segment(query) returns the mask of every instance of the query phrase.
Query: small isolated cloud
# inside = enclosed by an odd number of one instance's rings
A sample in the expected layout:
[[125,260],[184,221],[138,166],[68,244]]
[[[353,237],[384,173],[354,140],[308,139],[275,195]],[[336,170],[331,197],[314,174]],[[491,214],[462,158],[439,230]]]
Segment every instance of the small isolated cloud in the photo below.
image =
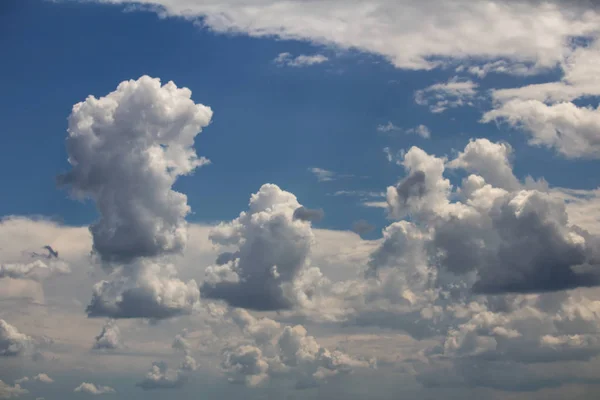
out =
[[319,222],[322,220],[325,214],[322,209],[311,209],[301,206],[295,210],[293,215],[293,219],[296,219],[304,221]]
[[356,233],[360,235],[363,235],[372,232],[375,228],[374,226],[367,221],[363,219],[357,221],[355,221],[352,226],[352,230]]
[[94,346],[93,344],[93,349],[98,350],[108,350],[117,349],[122,347],[121,336],[120,331],[114,320],[110,320],[103,326],[102,330],[98,336],[96,336]]
[[0,380],[0,399],[7,399],[16,398],[24,394],[28,394],[28,390],[21,388],[19,384],[12,386]]
[[84,382],[74,389],[74,392],[78,392],[85,393],[93,395],[111,394],[116,392],[112,387],[96,385],[93,383]]
[[54,381],[53,379],[46,374],[45,373],[41,373],[33,377],[33,380],[36,381],[44,383],[53,383]]
[[440,113],[450,108],[455,108],[465,106],[473,106],[477,91],[478,85],[470,80],[460,80],[456,77],[444,83],[438,83],[421,90],[416,91],[414,97],[417,104],[424,106],[428,106],[431,112],[436,113]]
[[166,362],[161,361],[159,362],[154,362],[150,370],[142,381],[135,385],[145,390],[164,389],[172,389],[180,387],[187,381],[187,377],[183,368],[175,370],[169,368]]
[[407,134],[412,135],[417,135],[423,138],[428,139],[431,137],[431,133],[430,129],[426,126],[422,124],[412,128],[406,129],[397,126],[390,121],[386,124],[378,125],[377,130],[378,132],[390,134],[390,133],[395,132]]
[[415,134],[423,138],[428,139],[431,137],[431,133],[430,129],[426,126],[422,124],[416,127],[406,130],[407,135],[408,134]]
[[340,174],[336,172],[329,170],[321,168],[316,167],[312,167],[307,170],[317,177],[318,182],[326,182],[344,178],[351,178],[355,176],[351,174]]
[[329,58],[321,54],[305,55],[300,55],[295,57],[288,52],[283,52],[278,55],[273,61],[276,65],[280,66],[297,67],[303,67],[310,66],[327,62]]

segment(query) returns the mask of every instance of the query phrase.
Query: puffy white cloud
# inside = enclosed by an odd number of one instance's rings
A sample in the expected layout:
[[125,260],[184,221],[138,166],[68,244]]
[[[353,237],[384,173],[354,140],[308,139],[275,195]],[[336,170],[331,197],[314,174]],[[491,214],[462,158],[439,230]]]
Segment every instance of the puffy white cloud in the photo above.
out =
[[96,336],[95,341],[93,345],[93,349],[100,350],[109,350],[118,349],[123,347],[120,330],[119,328],[114,320],[108,320],[102,328],[102,330],[98,336]]
[[[160,13],[172,16],[184,16],[189,19],[200,18],[203,25],[218,33],[242,33],[257,37],[274,36],[286,39],[301,39],[323,44],[370,52],[384,56],[397,67],[413,69],[429,69],[441,64],[441,59],[456,58],[462,59],[493,60],[501,59],[526,65],[531,69],[550,68],[560,61],[571,45],[568,39],[574,36],[590,36],[596,34],[600,18],[595,9],[579,8],[571,2],[503,1],[495,0],[483,2],[429,0],[425,1],[411,0],[396,1],[376,0],[367,3],[356,0],[351,1],[325,0],[307,7],[305,1],[293,0],[282,3],[275,0],[211,1],[193,2],[182,0],[142,0],[135,4],[161,5]],[[134,3],[130,0],[107,0],[112,3]]]
[[455,108],[465,106],[473,106],[477,92],[478,85],[470,80],[460,80],[456,77],[451,79],[447,82],[434,84],[424,89],[418,90],[415,94],[415,102],[420,105],[424,106],[428,106],[433,113],[440,113],[450,108]]
[[565,102],[549,105],[537,100],[522,100],[516,99],[507,102],[483,115],[482,122],[488,122],[495,120],[505,121],[512,126],[522,129],[530,135],[529,144],[555,149],[562,155],[568,158],[600,158],[600,110],[589,107],[579,107],[570,102]]
[[90,97],[74,106],[69,121],[67,149],[72,170],[58,178],[61,183],[69,186],[75,195],[93,199],[100,213],[100,219],[90,227],[94,249],[110,272],[109,278],[95,285],[92,301],[87,310],[89,316],[106,316],[114,318],[148,318],[161,319],[191,312],[198,302],[199,294],[195,281],[184,282],[178,279],[173,266],[139,258],[154,258],[182,251],[187,240],[187,226],[185,218],[189,211],[186,195],[171,189],[179,176],[192,173],[197,167],[207,163],[206,159],[197,156],[194,147],[194,139],[202,129],[210,123],[212,112],[210,108],[193,102],[189,88],[178,88],[172,81],[162,85],[159,79],[143,76],[137,80],[123,81],[114,92],[100,98]]
[[197,283],[193,279],[185,282],[177,278],[174,266],[169,264],[163,265],[145,260],[141,260],[117,269],[109,275],[108,280],[104,280],[94,285],[93,297],[87,308],[88,315],[92,317],[164,319],[193,312],[199,305],[200,294]]
[[94,395],[112,394],[117,392],[113,388],[106,386],[97,385],[93,383],[84,382],[74,389],[74,392],[79,392]]
[[0,399],[7,399],[16,398],[28,393],[28,390],[21,388],[19,384],[12,386],[0,380]]
[[179,88],[171,81],[162,86],[159,79],[143,76],[137,80],[123,81],[116,90],[103,97],[89,96],[85,101],[75,105],[69,118],[67,149],[72,170],[58,178],[61,183],[69,186],[75,195],[93,199],[100,213],[100,219],[90,227],[95,250],[103,261],[127,262],[142,256],[149,257],[178,252],[185,246],[186,236],[185,217],[189,211],[186,195],[171,190],[178,176],[189,174],[208,161],[197,156],[193,147],[195,136],[210,123],[212,112],[210,108],[193,102],[189,88]]
[[17,328],[11,325],[4,320],[0,318],[0,356],[15,356],[23,354],[27,350],[31,348],[34,344],[34,339],[31,337],[18,331]]
[[280,66],[299,67],[303,67],[310,66],[327,62],[329,58],[321,54],[305,55],[300,55],[295,57],[291,54],[287,52],[282,52],[272,61],[276,64]]
[[480,176],[488,183],[495,187],[510,190],[518,189],[521,185],[512,172],[512,147],[507,143],[494,143],[486,139],[482,138],[480,139],[472,140],[468,143],[463,152],[460,152],[456,158],[448,163],[448,168],[459,168]]
[[207,268],[205,280],[201,290],[203,297],[223,300],[234,306],[260,310],[272,310],[292,308],[307,298],[312,285],[305,279],[309,276],[303,273],[309,271],[308,259],[314,236],[309,221],[294,218],[295,211],[301,206],[294,195],[272,184],[265,184],[251,197],[248,211],[241,213],[239,217],[229,223],[222,223],[214,229],[210,236],[215,244],[226,246],[235,246],[236,251],[223,253],[217,258],[217,264]]
[[243,342],[226,348],[223,354],[222,368],[226,371],[229,381],[233,383],[241,383],[251,386],[257,386],[271,379],[281,378],[294,380],[296,389],[302,389],[318,386],[337,375],[350,373],[357,368],[369,368],[373,366],[371,361],[361,360],[354,358],[339,350],[331,351],[319,345],[314,337],[308,335],[306,330],[302,325],[288,326],[282,327],[280,323],[268,318],[256,318],[244,310],[231,310],[230,315],[243,332],[244,336],[251,343]]

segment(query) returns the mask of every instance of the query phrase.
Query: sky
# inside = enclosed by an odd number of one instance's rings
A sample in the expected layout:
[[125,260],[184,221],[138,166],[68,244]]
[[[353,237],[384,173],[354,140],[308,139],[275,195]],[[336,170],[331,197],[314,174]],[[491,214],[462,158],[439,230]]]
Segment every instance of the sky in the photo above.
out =
[[600,80],[600,9],[592,0],[449,0],[287,0],[5,0],[0,3],[0,113],[4,135],[0,151],[0,366],[0,399],[160,398],[172,394],[182,398],[389,399],[596,399],[600,392],[600,183]]

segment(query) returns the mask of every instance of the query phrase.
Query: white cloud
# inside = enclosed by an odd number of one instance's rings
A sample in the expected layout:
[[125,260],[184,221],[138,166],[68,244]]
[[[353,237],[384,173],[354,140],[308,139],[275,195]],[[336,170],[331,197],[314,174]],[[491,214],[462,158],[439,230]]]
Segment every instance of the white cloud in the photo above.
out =
[[109,279],[95,284],[92,302],[87,309],[89,316],[105,316],[117,318],[166,318],[191,312],[198,302],[199,293],[195,280],[184,282],[176,278],[176,271],[172,265],[139,259],[143,257],[157,257],[182,252],[187,240],[187,225],[184,217],[190,212],[185,195],[171,189],[179,176],[190,174],[198,167],[207,163],[206,159],[197,156],[193,146],[195,138],[210,122],[213,111],[208,107],[193,102],[189,88],[178,88],[172,81],[162,85],[159,80],[143,75],[140,79],[121,82],[115,91],[98,99],[92,96],[74,106],[69,121],[67,149],[72,170],[58,178],[61,183],[69,186],[74,195],[93,199],[100,213],[100,219],[90,227],[94,249],[110,274]]
[[419,90],[415,92],[415,102],[420,105],[429,107],[430,111],[434,113],[439,113],[443,112],[449,108],[454,108],[466,106],[473,106],[477,93],[478,85],[472,81],[468,80],[460,80],[456,77],[451,79],[447,82],[434,84],[424,89]]
[[4,320],[0,318],[0,356],[16,356],[22,354],[33,346],[34,340],[29,336],[18,331],[17,328],[11,325]]
[[[439,0],[409,0],[397,1],[375,0],[370,2],[325,0],[307,7],[304,1],[294,0],[283,3],[273,0],[215,1],[192,2],[184,0],[142,0],[135,3],[161,5],[160,13],[173,16],[184,16],[189,19],[202,18],[200,24],[220,33],[242,33],[256,37],[274,36],[285,39],[301,39],[348,49],[356,49],[382,55],[397,67],[413,69],[430,69],[440,64],[439,59],[451,58],[491,60],[503,59],[524,64],[531,64],[530,68],[550,68],[560,61],[568,50],[570,37],[597,34],[600,17],[596,11],[564,2],[514,2],[498,1],[475,2],[468,0],[445,1]],[[106,0],[112,3],[134,3],[128,0]]]
[[102,330],[98,336],[96,336],[95,341],[93,345],[93,349],[100,350],[111,350],[118,349],[123,347],[120,330],[115,321],[113,320],[108,320],[102,328]]
[[572,103],[565,102],[549,105],[545,104],[538,100],[510,100],[499,107],[484,114],[481,122],[489,122],[493,120],[505,121],[510,125],[526,131],[530,135],[529,144],[552,148],[567,158],[589,158],[596,159],[600,158],[600,110],[589,107],[579,107]]
[[222,365],[228,376],[229,381],[233,383],[243,383],[249,386],[257,386],[271,379],[282,378],[290,378],[294,380],[296,389],[303,389],[317,386],[336,376],[351,373],[354,368],[369,368],[373,366],[373,362],[354,358],[338,350],[332,351],[319,345],[314,337],[308,335],[306,330],[302,325],[288,326],[282,326],[277,322],[268,318],[257,318],[242,310],[232,310],[231,314],[234,321],[242,331],[245,337],[250,343],[243,342],[225,349]]
[[36,381],[49,384],[50,383],[54,383],[54,380],[45,373],[41,373],[36,375],[32,378],[32,379]]
[[291,308],[303,301],[306,296],[304,291],[313,289],[302,285],[312,283],[303,281],[311,270],[308,262],[308,258],[314,237],[309,221],[294,218],[295,211],[301,206],[294,195],[272,184],[265,184],[250,198],[249,211],[241,213],[239,217],[229,223],[222,223],[214,229],[210,236],[214,243],[223,246],[234,246],[236,250],[222,253],[217,259],[217,264],[207,268],[205,280],[201,290],[204,297],[223,300],[234,306],[263,310],[273,310]]
[[94,395],[112,394],[116,392],[114,389],[108,386],[97,385],[93,383],[84,382],[74,389],[74,392],[79,392]]
[[291,53],[285,52],[280,54],[272,61],[279,66],[298,67],[303,67],[310,66],[327,62],[329,59],[325,56],[321,54],[305,55],[301,55],[294,57]]
[[399,127],[395,125],[390,121],[386,124],[377,126],[377,131],[382,133],[401,132],[412,135],[415,134],[423,138],[427,139],[431,137],[431,132],[429,128],[425,125],[421,124],[413,128],[408,129],[404,129]]
[[0,399],[8,399],[20,397],[21,395],[29,393],[28,390],[22,388],[17,384],[11,386],[1,380],[0,381]]

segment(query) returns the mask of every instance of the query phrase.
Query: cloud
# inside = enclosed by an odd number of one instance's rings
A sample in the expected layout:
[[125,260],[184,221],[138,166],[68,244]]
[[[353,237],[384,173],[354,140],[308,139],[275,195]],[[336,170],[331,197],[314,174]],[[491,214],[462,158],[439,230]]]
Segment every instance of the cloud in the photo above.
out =
[[477,93],[478,85],[472,81],[468,80],[460,80],[456,77],[444,83],[437,83],[426,88],[415,92],[415,102],[420,105],[429,107],[431,112],[436,113],[440,113],[445,111],[449,108],[455,108],[465,106],[473,106]]
[[95,342],[92,349],[99,350],[109,350],[118,349],[123,347],[120,331],[114,320],[108,320],[104,325],[100,334],[95,338]]
[[229,223],[222,223],[211,232],[210,237],[215,244],[236,247],[235,252],[227,252],[219,256],[217,265],[207,267],[205,280],[200,291],[205,298],[223,300],[233,306],[261,310],[272,310],[292,308],[306,296],[304,285],[312,286],[312,282],[302,281],[308,278],[304,273],[309,271],[308,258],[314,237],[309,221],[294,218],[295,211],[301,206],[294,195],[272,184],[265,184],[251,197],[248,211],[241,213],[239,217]]
[[164,362],[154,362],[150,371],[146,375],[145,379],[135,385],[145,390],[162,389],[170,389],[177,388],[183,385],[185,382],[183,375],[179,374],[179,371],[174,371],[168,368],[168,365]]
[[482,121],[486,123],[495,120],[504,121],[512,126],[523,130],[529,134],[529,144],[555,149],[558,153],[567,158],[581,158],[596,159],[600,158],[600,110],[589,107],[579,107],[569,101],[551,105],[545,104],[538,100],[512,100],[495,109],[484,114]]
[[301,55],[294,57],[289,52],[282,52],[272,61],[279,66],[298,67],[303,67],[310,66],[327,62],[329,59],[325,56],[321,54],[307,55]]
[[94,249],[110,274],[108,279],[95,284],[92,302],[87,308],[88,315],[94,317],[163,319],[191,312],[198,302],[199,294],[195,281],[184,282],[176,278],[176,271],[172,265],[163,265],[162,260],[152,261],[147,259],[182,252],[188,238],[185,217],[190,211],[185,195],[171,189],[179,176],[190,174],[198,167],[207,163],[206,159],[197,156],[193,144],[199,132],[211,122],[212,109],[193,102],[189,88],[178,88],[172,81],[162,85],[159,79],[143,76],[137,80],[123,81],[116,90],[98,99],[92,96],[74,106],[69,121],[67,148],[72,169],[59,177],[59,182],[70,187],[74,195],[94,200],[101,218],[90,227]]
[[495,143],[483,138],[469,141],[463,152],[460,152],[456,158],[447,164],[448,167],[454,169],[462,169],[481,176],[490,184],[495,187],[509,190],[513,190],[521,187],[520,181],[513,175],[511,162],[513,150],[509,143]]
[[150,257],[182,251],[186,240],[185,217],[189,211],[186,196],[171,189],[179,176],[189,174],[208,161],[197,156],[193,146],[195,137],[211,121],[212,109],[193,102],[189,88],[179,88],[171,81],[162,86],[159,79],[143,76],[137,80],[123,81],[116,90],[103,97],[97,98],[90,96],[84,101],[75,105],[69,118],[67,150],[72,169],[59,177],[59,182],[69,187],[75,196],[94,199],[101,218],[90,227],[95,252],[106,262],[129,262],[139,257]]
[[413,128],[408,129],[404,129],[394,125],[390,120],[387,124],[383,125],[377,125],[377,131],[383,133],[402,132],[411,135],[415,134],[423,138],[428,139],[431,137],[431,132],[429,128],[425,125],[421,124]]
[[1,380],[0,381],[0,399],[8,399],[20,397],[21,395],[29,393],[28,390],[22,388],[17,384],[11,386]]
[[[345,49],[355,49],[381,55],[397,67],[409,69],[430,69],[442,64],[448,59],[495,61],[499,59],[526,65],[535,70],[553,68],[570,48],[569,38],[596,35],[600,17],[595,9],[588,9],[565,2],[539,2],[503,1],[475,2],[467,0],[445,1],[439,0],[390,2],[383,0],[372,1],[367,4],[357,1],[340,2],[333,0],[320,1],[318,7],[306,7],[305,1],[295,0],[282,4],[274,0],[263,1],[245,0],[241,2],[232,0],[220,1],[215,0],[191,3],[184,0],[144,0],[145,4],[162,6],[152,10],[168,16],[184,16],[217,33],[234,34],[242,33],[254,37],[277,37],[283,39],[298,39]],[[109,0],[113,3],[128,4],[133,0]],[[544,38],[543,45],[530,38]]]
[[49,384],[50,383],[54,383],[54,380],[44,373],[40,373],[40,374],[34,376],[32,379],[36,381]]
[[0,278],[25,279],[36,281],[42,281],[53,276],[69,274],[71,270],[68,264],[63,261],[57,260],[48,260],[45,262],[41,260],[36,260],[29,263],[22,263],[0,264]]
[[337,175],[335,172],[320,168],[309,168],[309,171],[314,174],[319,182],[324,182],[331,181],[335,179]]
[[12,326],[4,320],[0,318],[0,356],[17,356],[22,354],[33,346],[34,342],[33,338],[25,334],[19,332],[16,327]]
[[304,221],[319,222],[323,219],[324,215],[324,211],[321,209],[310,209],[302,206],[295,210],[293,215],[293,219],[296,219]]
[[372,361],[360,360],[352,357],[338,350],[332,351],[319,345],[314,337],[308,335],[306,330],[302,325],[288,326],[282,326],[275,321],[268,318],[256,318],[244,310],[233,310],[231,314],[234,321],[242,331],[250,343],[242,343],[228,347],[223,353],[222,367],[226,372],[230,383],[240,383],[249,386],[256,386],[264,383],[271,379],[284,378],[295,380],[295,389],[304,389],[318,386],[339,375],[350,374],[355,368],[369,368],[373,365]]
[[88,394],[95,395],[111,394],[116,393],[114,389],[108,386],[104,386],[96,385],[93,383],[82,382],[79,386],[74,389],[74,392],[79,392]]
[[199,305],[200,294],[197,283],[193,279],[185,282],[175,277],[176,271],[173,265],[163,265],[150,261],[142,260],[135,263],[117,269],[110,275],[108,280],[104,280],[94,285],[92,300],[86,310],[89,317],[164,319],[192,313]]

